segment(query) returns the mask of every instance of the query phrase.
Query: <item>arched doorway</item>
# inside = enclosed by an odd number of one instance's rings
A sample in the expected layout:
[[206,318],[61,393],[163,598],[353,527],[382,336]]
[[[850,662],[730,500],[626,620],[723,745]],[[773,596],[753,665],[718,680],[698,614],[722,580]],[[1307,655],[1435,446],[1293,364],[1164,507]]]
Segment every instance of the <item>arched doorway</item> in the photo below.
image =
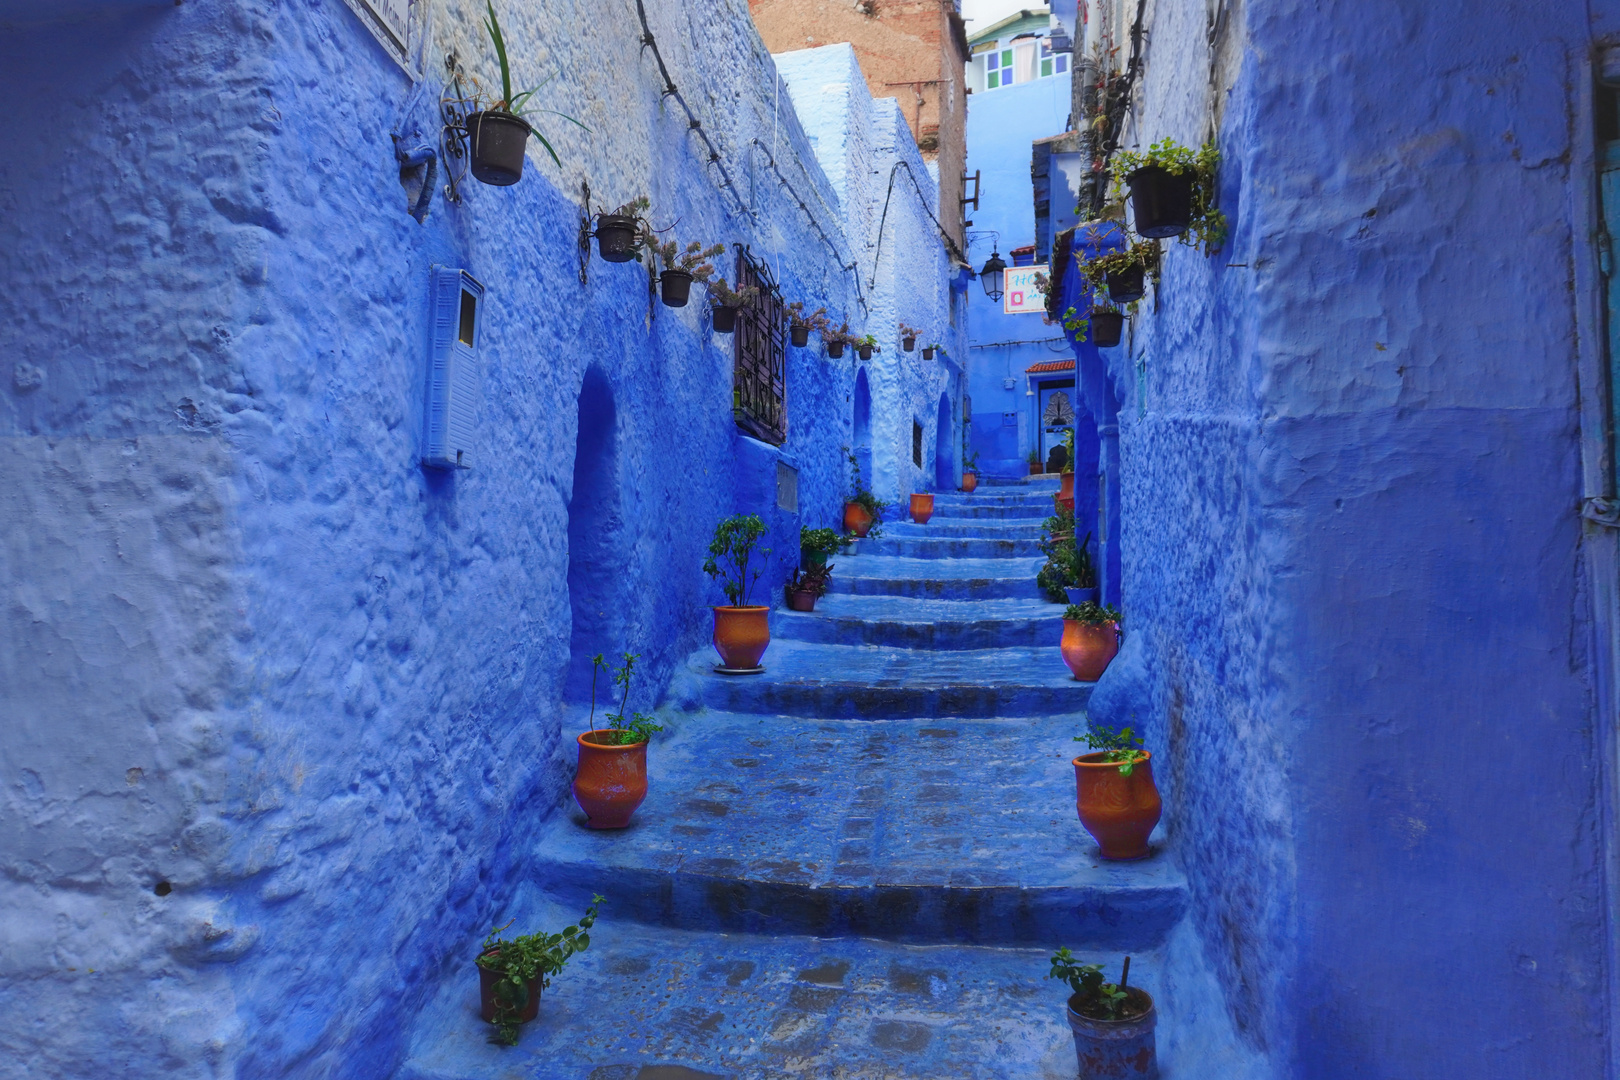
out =
[[612,660],[623,647],[622,552],[618,551],[623,525],[620,502],[616,410],[611,387],[600,370],[592,366],[585,375],[579,396],[575,459],[568,525],[568,587],[572,620],[569,663],[564,686],[565,698],[576,701],[587,700],[591,692],[592,656],[600,651]]
[[950,491],[956,488],[954,425],[952,421],[952,410],[948,395],[942,393],[939,401],[936,425],[935,468],[935,491]]
[[857,371],[854,393],[853,412],[853,449],[859,464],[863,481],[870,489],[874,484],[872,468],[871,403],[871,395],[866,368],[861,366]]

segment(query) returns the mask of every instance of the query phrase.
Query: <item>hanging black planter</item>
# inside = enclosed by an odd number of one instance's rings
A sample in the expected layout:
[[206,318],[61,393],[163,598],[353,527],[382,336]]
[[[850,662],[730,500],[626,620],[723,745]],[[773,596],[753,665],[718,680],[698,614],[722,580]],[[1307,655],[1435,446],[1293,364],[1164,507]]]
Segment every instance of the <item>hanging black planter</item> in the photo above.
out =
[[915,350],[915,337],[910,336],[903,338],[902,343],[904,350],[909,352]]
[[637,237],[636,218],[627,215],[603,214],[598,217],[596,233],[600,255],[605,261],[619,263],[630,261],[637,253]]
[[934,358],[935,350],[932,346],[924,347],[923,354],[923,358],[926,360],[931,360]]
[[805,326],[792,326],[790,330],[791,342],[794,347],[803,347],[808,344],[809,328]]
[[679,269],[666,269],[660,274],[661,298],[665,305],[671,307],[683,307],[688,303],[693,276],[687,271]]
[[1147,166],[1131,173],[1127,179],[1130,189],[1136,233],[1147,238],[1166,238],[1180,235],[1188,230],[1192,212],[1192,197],[1194,176],[1191,172],[1175,174],[1159,166]]
[[870,360],[874,348],[870,345],[862,344],[858,350],[860,359],[864,361]]
[[735,328],[738,308],[715,304],[712,310],[713,329],[717,332],[724,333],[732,333]]
[[1108,273],[1105,277],[1109,298],[1113,303],[1124,304],[1141,299],[1145,294],[1144,267],[1139,263],[1135,263],[1125,270],[1118,273]]
[[471,171],[474,177],[484,183],[497,186],[508,186],[518,183],[521,178],[527,141],[531,128],[526,122],[513,114],[493,111],[482,111],[469,114],[465,120],[471,151]]
[[829,357],[835,359],[841,358],[843,354],[844,343],[840,342],[830,342],[827,346],[827,352]]
[[1122,339],[1124,315],[1118,312],[1091,312],[1090,321],[1094,342],[1099,348],[1107,348],[1119,345]]

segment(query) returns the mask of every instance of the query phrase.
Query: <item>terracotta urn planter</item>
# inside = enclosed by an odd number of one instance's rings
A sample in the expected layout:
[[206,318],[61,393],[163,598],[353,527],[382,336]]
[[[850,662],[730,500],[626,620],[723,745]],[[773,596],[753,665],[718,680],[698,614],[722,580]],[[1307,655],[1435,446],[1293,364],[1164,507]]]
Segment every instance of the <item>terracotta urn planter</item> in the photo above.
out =
[[1041,475],[1043,472],[1043,465],[1036,463],[1034,463],[1029,466],[1030,475]]
[[798,590],[786,589],[785,594],[786,602],[789,609],[798,612],[813,612],[817,596],[813,590]]
[[851,532],[859,538],[864,538],[868,533],[874,522],[872,515],[860,504],[852,502],[846,502],[844,509],[843,523],[846,532]]
[[1072,501],[1074,494],[1074,473],[1070,471],[1065,471],[1060,474],[1060,486],[1058,494],[1059,499],[1070,499],[1069,505],[1072,509]]
[[616,829],[628,826],[631,816],[644,800],[648,791],[646,765],[647,741],[621,745],[607,741],[615,738],[617,733],[604,729],[597,729],[578,735],[578,766],[572,790],[576,801],[586,813],[588,827],[595,829]]
[[975,472],[969,471],[963,472],[962,491],[966,493],[971,493],[976,490],[977,484],[977,477]]
[[1155,1039],[1156,1013],[1151,996],[1132,985],[1126,989],[1125,1018],[1117,1020],[1094,1019],[1077,1012],[1073,1006],[1073,997],[1066,1011],[1077,1053],[1079,1076],[1091,1080],[1155,1080],[1158,1076]]
[[1098,625],[1083,623],[1077,620],[1063,619],[1064,627],[1060,643],[1061,655],[1077,681],[1094,682],[1100,677],[1117,654],[1119,649],[1117,624],[1111,622]]
[[1128,776],[1121,775],[1119,763],[1106,761],[1107,752],[1099,751],[1074,758],[1077,788],[1077,813],[1084,828],[1097,841],[1104,859],[1127,860],[1143,858],[1150,854],[1148,839],[1162,816],[1162,802],[1153,779],[1150,754],[1144,750]]
[[712,640],[724,667],[733,670],[757,669],[770,641],[768,617],[769,606],[748,606],[742,607],[714,606],[715,623]]
[[[479,965],[481,1014],[483,1021],[493,1023],[496,1018],[496,1006],[495,987],[505,977],[499,972],[489,970]],[[537,1017],[541,993],[540,981],[537,977],[526,984],[527,1001],[518,1011],[516,1022],[525,1023],[533,1020]],[[484,955],[498,957],[500,950],[494,949]]]
[[910,497],[910,514],[914,522],[918,524],[926,524],[932,515],[934,507],[934,495],[930,493],[912,493]]
[[1072,513],[1074,508],[1075,500],[1072,494],[1066,497],[1060,495],[1054,496],[1054,504],[1061,509]]

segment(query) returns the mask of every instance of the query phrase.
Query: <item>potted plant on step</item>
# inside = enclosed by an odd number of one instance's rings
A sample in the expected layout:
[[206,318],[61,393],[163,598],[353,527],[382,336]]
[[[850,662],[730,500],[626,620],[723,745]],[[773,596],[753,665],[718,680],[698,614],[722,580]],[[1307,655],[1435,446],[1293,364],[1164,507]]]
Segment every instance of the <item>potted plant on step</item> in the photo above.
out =
[[1075,433],[1073,427],[1065,429],[1062,440],[1066,451],[1065,461],[1061,468],[1060,479],[1060,487],[1057,497],[1060,501],[1067,500],[1062,504],[1072,513],[1074,502],[1074,471],[1073,473]]
[[833,567],[831,564],[822,564],[803,571],[794,569],[790,578],[784,585],[785,599],[790,610],[801,612],[813,612],[815,605],[815,601],[826,592]]
[[[750,567],[753,550],[767,529],[759,515],[731,515],[718,523],[703,568],[708,575],[720,581],[728,604],[714,607],[713,643],[722,660],[715,670],[728,674],[750,674],[764,671],[760,661],[770,642],[769,607],[749,605],[748,600],[752,588],[763,572],[763,558],[759,569]],[[770,555],[769,549],[764,549],[761,555]]]
[[901,321],[899,328],[904,351],[911,352],[915,350],[916,340],[920,332],[917,328],[909,326]]
[[1072,562],[1065,569],[1066,582],[1061,588],[1069,604],[1076,605],[1087,603],[1096,603],[1099,599],[1096,571],[1090,549],[1092,535],[1089,531],[1083,539],[1074,542]]
[[745,286],[741,291],[731,291],[724,278],[719,278],[709,283],[708,288],[712,303],[712,318],[714,331],[722,333],[730,333],[734,331],[738,311],[752,304],[758,292],[757,286]]
[[[627,712],[627,701],[636,655],[625,652],[622,667],[609,669],[601,653],[593,658],[590,729],[577,737],[578,765],[572,792],[587,817],[587,826],[594,829],[617,829],[627,827],[633,814],[645,798],[648,791],[646,757],[651,734],[663,730],[652,715]],[[611,670],[613,682],[624,691],[619,712],[605,714],[610,726],[604,729],[593,728],[597,677],[601,670]]]
[[807,346],[810,332],[820,332],[824,334],[829,325],[825,307],[819,307],[807,316],[804,312],[803,302],[796,301],[788,305],[791,344],[796,347]]
[[560,168],[560,160],[550,142],[525,119],[525,113],[539,111],[562,117],[588,131],[578,120],[554,110],[532,110],[525,108],[541,87],[514,93],[508,56],[499,22],[491,2],[486,0],[487,14],[483,24],[492,42],[499,62],[502,94],[500,99],[468,114],[464,122],[470,145],[470,169],[475,178],[486,184],[501,186],[516,184],[521,178],[528,135],[533,134]]
[[874,335],[868,334],[855,342],[859,356],[862,361],[869,361],[874,352],[882,353]]
[[667,307],[681,307],[687,304],[693,280],[706,282],[715,269],[709,260],[725,252],[724,244],[716,244],[706,248],[699,241],[692,241],[682,251],[675,240],[653,246],[664,265],[660,278],[661,299]]
[[826,565],[828,558],[839,549],[844,541],[835,530],[829,528],[811,529],[807,527],[801,527],[801,567],[805,569]]
[[1166,138],[1150,146],[1145,153],[1119,152],[1112,161],[1116,194],[1122,194],[1121,185],[1128,186],[1137,234],[1149,238],[1183,237],[1183,242],[1202,248],[1207,253],[1220,247],[1228,229],[1224,214],[1215,207],[1215,173],[1220,154],[1212,141],[1195,151]]
[[1118,652],[1120,613],[1110,605],[1084,603],[1067,607],[1063,616],[1064,626],[1060,648],[1064,660],[1077,681],[1094,682],[1101,676]]
[[856,537],[878,539],[881,535],[881,524],[884,512],[890,504],[876,498],[865,485],[858,457],[846,445],[843,449],[852,469],[853,479],[853,492],[846,501],[844,511],[844,527]]
[[1119,730],[1099,726],[1074,739],[1085,742],[1093,752],[1083,754],[1072,761],[1076,771],[1078,817],[1089,834],[1097,841],[1103,858],[1114,860],[1140,859],[1150,854],[1149,839],[1162,814],[1162,802],[1153,780],[1150,755],[1130,727]]
[[483,1020],[497,1026],[495,1041],[508,1045],[517,1044],[519,1025],[537,1017],[541,993],[575,953],[585,951],[589,945],[589,930],[595,922],[602,896],[594,894],[590,905],[579,922],[555,934],[540,932],[507,939],[500,937],[513,923],[494,928],[485,938],[476,959],[480,977],[481,1013]]
[[628,262],[636,257],[643,243],[650,242],[650,232],[643,217],[651,204],[644,194],[622,205],[612,212],[598,212],[594,232],[597,239],[599,255],[606,261],[616,263]]
[[964,445],[964,469],[962,483],[962,492],[971,493],[976,490],[977,482],[977,466],[978,454]]
[[932,516],[934,505],[934,495],[930,493],[912,493],[909,497],[909,510],[912,521],[919,525],[925,525]]
[[1031,449],[1028,456],[1029,471],[1030,475],[1040,475],[1043,471],[1041,459],[1038,450]]
[[1156,1013],[1152,998],[1145,991],[1128,985],[1130,958],[1125,956],[1118,984],[1104,983],[1102,965],[1080,965],[1067,947],[1062,947],[1052,956],[1049,977],[1067,982],[1073,992],[1068,1000],[1067,1017],[1074,1038],[1079,1076],[1085,1080],[1156,1080],[1159,1074],[1156,1062]]

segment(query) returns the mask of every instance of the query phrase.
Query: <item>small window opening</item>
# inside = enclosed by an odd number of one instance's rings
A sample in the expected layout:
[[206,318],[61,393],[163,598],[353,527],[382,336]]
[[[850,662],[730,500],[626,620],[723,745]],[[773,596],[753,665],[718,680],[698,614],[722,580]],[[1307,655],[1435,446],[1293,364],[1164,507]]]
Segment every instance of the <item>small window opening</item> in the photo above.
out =
[[779,509],[789,512],[798,513],[798,470],[780,461],[776,464],[777,476],[777,505]]
[[922,452],[923,440],[923,426],[914,419],[912,435],[912,456],[914,465],[920,468],[923,462]]
[[476,315],[476,298],[470,291],[462,290],[461,295],[458,341],[470,347],[474,346],[474,338]]

